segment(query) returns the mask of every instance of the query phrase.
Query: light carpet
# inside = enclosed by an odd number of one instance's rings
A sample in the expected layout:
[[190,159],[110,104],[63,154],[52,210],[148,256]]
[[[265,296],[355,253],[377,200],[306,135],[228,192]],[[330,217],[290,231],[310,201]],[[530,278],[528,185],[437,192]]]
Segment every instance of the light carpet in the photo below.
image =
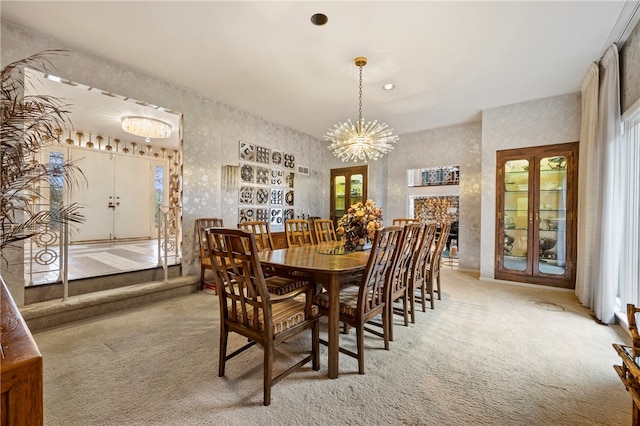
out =
[[[390,350],[385,352],[381,338],[365,335],[366,375],[357,374],[357,360],[340,354],[340,378],[328,380],[326,347],[321,346],[321,369],[317,373],[307,365],[273,387],[271,406],[262,406],[262,351],[255,347],[227,363],[226,377],[217,377],[219,315],[217,296],[201,292],[36,333],[35,337],[44,358],[45,425],[370,425],[374,424],[437,425],[625,425],[631,422],[631,399],[611,365],[620,363],[611,343],[629,343],[630,339],[619,326],[605,326],[597,323],[571,292],[508,285],[481,281],[473,274],[447,269],[443,271],[443,300],[436,301],[436,310],[418,311],[416,323],[405,328],[397,315]],[[288,342],[280,349],[276,369],[283,368],[310,346],[310,334]],[[355,347],[355,331],[341,337],[341,345]],[[232,334],[231,345],[236,348],[247,340]],[[322,323],[321,336],[326,336],[326,327]]]

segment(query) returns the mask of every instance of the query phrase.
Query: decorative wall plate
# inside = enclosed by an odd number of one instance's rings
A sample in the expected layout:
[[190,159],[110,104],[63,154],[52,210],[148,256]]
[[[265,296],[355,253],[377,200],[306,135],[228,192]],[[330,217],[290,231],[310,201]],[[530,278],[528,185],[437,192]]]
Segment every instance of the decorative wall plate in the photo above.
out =
[[286,220],[290,220],[294,219],[294,209],[285,209],[284,212],[284,219]]
[[255,161],[255,145],[246,142],[240,141],[239,146],[240,144],[240,149],[239,156],[240,154],[240,159],[250,161]]
[[266,188],[257,188],[256,193],[256,203],[264,205],[269,203],[270,194],[270,190]]
[[272,227],[281,227],[283,224],[283,213],[282,209],[271,209],[271,212],[270,223]]
[[274,165],[280,166],[282,165],[283,157],[282,159],[283,155],[282,152],[276,151],[272,151],[271,158],[273,166]]
[[288,191],[286,191],[285,198],[285,202],[287,206],[293,206],[294,204],[294,191],[290,190]]
[[252,187],[248,187],[244,186],[240,188],[239,203],[242,204],[254,204],[254,188]]
[[265,147],[260,146],[256,146],[256,154],[255,161],[261,163],[269,164],[270,160],[270,149]]
[[283,190],[281,189],[271,189],[271,195],[270,204],[275,205],[282,205],[283,203]]
[[255,215],[255,220],[260,221],[264,221],[269,222],[270,217],[269,216],[269,209],[263,209],[257,208],[259,209],[255,209],[256,214]]
[[294,186],[294,180],[295,174],[294,172],[290,172],[286,174],[285,181],[285,185],[290,188],[293,188]]
[[293,169],[295,168],[295,157],[293,154],[289,154],[285,153],[284,156],[284,167],[285,167]]
[[241,178],[242,182],[246,182],[253,183],[254,181],[254,167],[250,165],[242,165],[241,170]]
[[268,185],[270,180],[270,169],[262,167],[256,167],[256,182],[257,184],[261,184]]
[[240,208],[239,211],[238,222],[241,223],[254,220],[254,210],[249,208],[250,209],[244,208]]
[[284,172],[281,170],[272,169],[271,172],[271,185],[280,186],[284,185],[283,184],[283,178]]

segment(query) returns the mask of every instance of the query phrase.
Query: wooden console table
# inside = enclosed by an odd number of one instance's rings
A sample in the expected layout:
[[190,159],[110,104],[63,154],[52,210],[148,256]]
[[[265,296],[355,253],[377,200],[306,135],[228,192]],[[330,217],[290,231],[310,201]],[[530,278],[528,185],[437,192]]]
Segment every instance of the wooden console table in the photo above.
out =
[[631,347],[617,344],[613,344],[614,349],[616,350],[622,361],[622,365],[613,365],[620,378],[632,398],[632,425],[636,426],[640,426],[640,365],[640,351],[636,351]]
[[1,385],[0,404],[0,425],[7,426],[36,426],[43,425],[43,368],[42,357],[36,344],[14,301],[4,283],[0,278],[1,287],[0,302],[1,315],[0,366]]

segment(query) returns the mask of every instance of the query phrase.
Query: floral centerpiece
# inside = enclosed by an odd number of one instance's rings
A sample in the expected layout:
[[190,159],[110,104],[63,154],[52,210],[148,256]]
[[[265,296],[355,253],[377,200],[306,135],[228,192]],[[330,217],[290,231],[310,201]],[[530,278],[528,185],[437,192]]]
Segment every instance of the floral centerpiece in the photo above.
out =
[[338,227],[335,231],[339,237],[344,237],[344,247],[346,251],[352,251],[369,247],[375,236],[376,230],[382,228],[382,209],[376,206],[373,200],[368,199],[365,203],[359,202],[352,205],[338,222]]

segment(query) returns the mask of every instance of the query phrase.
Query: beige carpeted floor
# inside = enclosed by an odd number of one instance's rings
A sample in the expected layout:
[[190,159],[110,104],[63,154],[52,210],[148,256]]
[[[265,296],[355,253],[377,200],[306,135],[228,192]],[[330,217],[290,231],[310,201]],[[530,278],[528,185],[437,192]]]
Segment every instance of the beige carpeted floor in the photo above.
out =
[[[227,363],[227,377],[217,378],[218,330],[218,297],[202,292],[37,333],[35,337],[44,358],[45,424],[50,425],[355,425],[390,424],[423,425],[623,425],[631,423],[631,400],[611,365],[620,362],[611,344],[630,340],[618,326],[600,326],[578,302],[573,293],[484,282],[469,273],[447,270],[443,272],[443,298],[433,311],[418,312],[416,324],[405,327],[395,317],[395,339],[389,352],[383,350],[381,338],[366,335],[366,375],[357,375],[357,360],[341,355],[339,379],[327,379],[326,348],[321,346],[322,369],[317,373],[308,366],[274,386],[271,406],[262,406],[262,351],[256,347]],[[282,348],[281,359],[307,347],[311,337],[303,336]],[[344,346],[354,343],[354,331],[341,337]],[[238,345],[245,340],[234,337],[232,343]]]

